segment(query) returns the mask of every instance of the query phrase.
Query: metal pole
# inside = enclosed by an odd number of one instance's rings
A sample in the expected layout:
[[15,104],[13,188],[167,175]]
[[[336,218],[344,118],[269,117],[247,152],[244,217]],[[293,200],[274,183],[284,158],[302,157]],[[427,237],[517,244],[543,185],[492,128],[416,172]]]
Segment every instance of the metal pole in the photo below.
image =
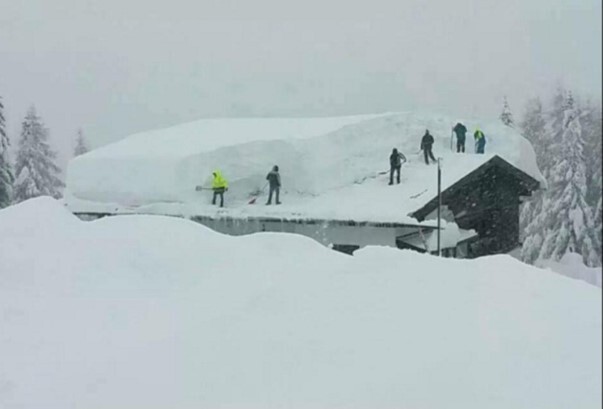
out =
[[442,203],[441,196],[441,158],[438,158],[438,179],[437,184],[438,182],[437,190],[438,198],[437,221],[437,252],[438,256],[441,256],[441,207]]

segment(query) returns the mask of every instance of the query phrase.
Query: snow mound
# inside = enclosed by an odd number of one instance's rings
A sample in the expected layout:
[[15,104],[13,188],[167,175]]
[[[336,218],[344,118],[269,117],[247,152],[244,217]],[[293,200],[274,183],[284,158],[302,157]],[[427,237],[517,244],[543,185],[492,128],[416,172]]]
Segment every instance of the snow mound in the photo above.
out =
[[[167,408],[229,407],[482,408],[598,408],[601,403],[601,289],[523,264],[507,256],[486,257],[476,260],[452,260],[381,247],[368,247],[351,256],[335,253],[302,236],[270,233],[238,237],[224,236],[189,221],[155,216],[126,216],[81,223],[66,214],[62,206],[51,199],[38,199],[0,211],[0,227],[9,227],[14,235],[0,234],[0,407]],[[36,219],[43,214],[46,226],[37,228],[19,222]]]
[[[435,193],[435,168],[425,166],[419,149],[421,136],[428,128],[435,138],[434,153],[443,158],[443,187],[449,186],[496,155],[501,157],[541,182],[545,182],[536,165],[535,155],[530,143],[514,130],[494,121],[481,124],[487,138],[487,155],[459,154],[450,152],[452,120],[443,116],[409,113],[346,118],[284,119],[274,118],[205,120],[168,129],[139,134],[72,160],[68,169],[66,198],[71,210],[82,212],[104,202],[107,211],[115,212],[115,208],[153,206],[158,213],[166,213],[173,204],[186,207],[194,214],[209,214],[209,192],[195,192],[196,185],[210,186],[211,171],[221,169],[231,184],[227,196],[227,206],[244,216],[258,213],[284,216],[299,213],[309,217],[328,218],[334,209],[352,219],[372,220],[376,217],[398,220],[431,199]],[[283,206],[278,209],[252,210],[246,205],[253,193],[260,191],[265,184],[265,176],[275,163],[279,165],[283,182]],[[388,175],[378,174],[389,169],[389,154],[394,146],[409,158],[402,171],[402,184],[394,189],[386,189]],[[472,153],[472,137],[469,133],[467,140],[467,151]],[[476,127],[477,121],[469,121],[465,123],[471,131]],[[373,200],[384,195],[391,196],[393,200]],[[416,201],[407,200],[416,195],[420,196]]]
[[3,216],[0,220],[0,232],[7,237],[13,238],[18,234],[24,234],[29,237],[34,232],[41,234],[48,232],[55,233],[57,227],[69,226],[73,228],[80,225],[79,220],[63,206],[58,206],[58,202],[52,198],[47,196],[43,196],[25,201],[18,206],[13,206],[0,210]]
[[551,260],[541,260],[537,262],[539,266],[563,275],[569,277],[581,280],[589,283],[601,288],[602,284],[602,277],[603,271],[602,267],[589,267],[584,264],[582,255],[575,253],[566,253],[558,262]]

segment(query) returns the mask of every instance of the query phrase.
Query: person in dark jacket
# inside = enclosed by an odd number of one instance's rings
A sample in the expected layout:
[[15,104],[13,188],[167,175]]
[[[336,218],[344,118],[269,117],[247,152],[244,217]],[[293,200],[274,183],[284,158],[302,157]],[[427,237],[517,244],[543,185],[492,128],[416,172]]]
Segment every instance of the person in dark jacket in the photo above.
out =
[[390,178],[389,185],[393,185],[393,180],[394,172],[396,172],[396,176],[397,184],[401,183],[400,182],[400,176],[401,166],[403,162],[406,162],[406,157],[395,148],[393,148],[392,152],[389,159],[390,161]]
[[281,204],[279,197],[280,192],[281,182],[279,171],[279,168],[276,164],[271,171],[267,174],[266,178],[269,184],[269,197],[266,205],[271,205],[273,193],[275,193],[276,199],[276,203],[277,205]]
[[434,138],[433,137],[429,132],[427,129],[421,141],[421,150],[423,150],[426,164],[429,164],[429,158],[430,158],[435,162],[436,160],[434,156],[432,151],[432,147],[434,142]]
[[474,133],[474,134],[476,153],[480,154],[484,154],[485,153],[485,149],[486,139],[484,133],[478,128],[477,127]]
[[457,153],[461,153],[460,152],[464,153],[465,151],[465,144],[467,129],[461,122],[458,122],[453,129],[454,133],[456,134],[457,144]]

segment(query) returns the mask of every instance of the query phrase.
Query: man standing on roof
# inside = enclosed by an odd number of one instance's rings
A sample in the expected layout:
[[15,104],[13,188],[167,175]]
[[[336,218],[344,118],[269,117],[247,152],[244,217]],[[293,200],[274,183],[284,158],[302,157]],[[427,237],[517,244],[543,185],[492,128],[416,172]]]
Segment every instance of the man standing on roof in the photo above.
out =
[[429,164],[429,158],[430,158],[435,162],[436,160],[434,156],[432,151],[432,147],[434,142],[434,138],[433,137],[429,132],[427,129],[421,141],[421,147],[420,149],[424,151],[424,156],[426,164],[430,165]]
[[213,194],[212,205],[216,205],[216,199],[219,194],[220,197],[220,207],[224,207],[224,193],[228,188],[228,183],[219,170],[216,170],[212,173],[213,177],[212,186]]
[[484,154],[486,141],[484,133],[477,127],[474,133],[475,145],[476,153],[480,154]]
[[401,166],[403,162],[406,162],[406,157],[395,148],[393,148],[392,152],[389,159],[390,161],[390,178],[389,185],[393,185],[393,180],[394,172],[396,172],[396,176],[397,184],[401,183],[400,182],[400,176]]
[[456,135],[457,141],[457,153],[463,152],[464,154],[465,150],[465,144],[467,129],[460,121],[454,126],[453,130]]
[[277,205],[281,204],[279,197],[280,190],[281,184],[281,180],[279,172],[279,167],[276,165],[274,165],[272,170],[267,174],[266,178],[269,184],[269,197],[266,205],[271,205],[273,193],[275,193],[276,197],[276,203]]

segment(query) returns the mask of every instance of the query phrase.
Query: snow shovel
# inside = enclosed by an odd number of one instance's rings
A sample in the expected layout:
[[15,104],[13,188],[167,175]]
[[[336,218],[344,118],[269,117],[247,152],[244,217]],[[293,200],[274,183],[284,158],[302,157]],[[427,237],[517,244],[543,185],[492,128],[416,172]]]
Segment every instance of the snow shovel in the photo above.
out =
[[252,193],[253,197],[249,200],[248,204],[250,205],[255,204],[257,199],[262,192],[264,191],[268,184],[268,181],[259,191]]

